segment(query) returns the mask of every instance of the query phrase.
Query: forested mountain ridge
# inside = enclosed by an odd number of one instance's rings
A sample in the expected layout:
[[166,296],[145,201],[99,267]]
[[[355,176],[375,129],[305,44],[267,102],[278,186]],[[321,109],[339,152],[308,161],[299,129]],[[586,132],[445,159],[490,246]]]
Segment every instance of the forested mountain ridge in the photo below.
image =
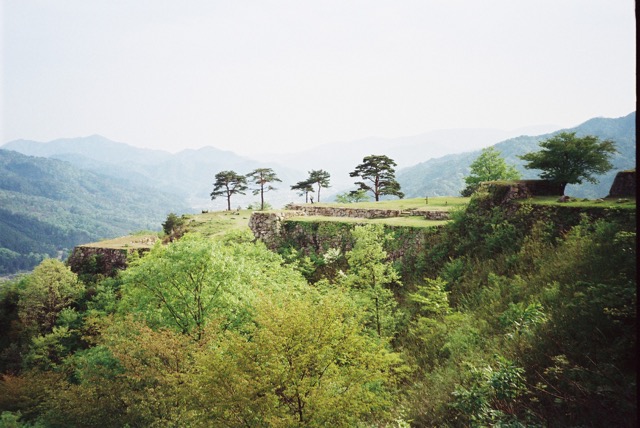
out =
[[[599,184],[584,183],[580,185],[568,185],[566,191],[570,196],[597,198],[606,196],[617,171],[635,168],[636,158],[636,129],[635,125],[636,113],[632,111],[629,115],[619,118],[593,118],[576,127],[537,136],[520,136],[492,145],[499,151],[507,163],[515,166],[524,178],[537,178],[537,171],[527,170],[523,167],[524,163],[517,156],[539,150],[539,142],[563,131],[576,132],[576,136],[593,135],[603,140],[610,139],[614,141],[618,152],[612,158],[613,169],[599,178]],[[397,178],[407,197],[457,195],[465,187],[464,178],[470,173],[469,166],[481,151],[454,154],[431,160],[398,171]]]
[[188,209],[186,202],[178,197],[142,186],[133,186],[125,181],[79,169],[64,161],[28,156],[12,151],[0,149],[0,273],[9,273],[34,267],[44,256],[54,257],[69,250],[79,244],[122,235],[144,229],[159,229],[160,223],[170,211],[183,212]]

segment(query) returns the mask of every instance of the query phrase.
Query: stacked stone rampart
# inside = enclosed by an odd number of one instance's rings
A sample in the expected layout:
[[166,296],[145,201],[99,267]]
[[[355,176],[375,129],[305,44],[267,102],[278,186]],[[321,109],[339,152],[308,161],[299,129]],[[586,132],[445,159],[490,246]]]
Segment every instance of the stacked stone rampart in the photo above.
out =
[[424,211],[420,210],[419,213],[424,216],[425,219],[430,220],[448,220],[450,219],[450,215],[448,211]]
[[615,198],[636,197],[636,173],[635,169],[630,171],[622,171],[618,172],[610,189],[608,197]]
[[265,243],[271,249],[278,241],[278,239],[283,220],[288,218],[302,216],[306,215],[305,212],[297,210],[287,210],[289,211],[269,212],[253,212],[249,221],[249,227],[253,233],[255,238],[259,239]]
[[92,246],[76,246],[68,259],[67,263],[72,271],[77,274],[89,274],[94,275],[98,274],[106,276],[114,276],[120,270],[126,269],[129,255],[135,251],[141,254],[149,250],[149,248],[123,249],[107,248]]
[[292,210],[300,211],[309,216],[342,217],[371,219],[380,218],[400,217],[402,210],[384,209],[368,209],[360,208],[338,207],[329,207],[317,205],[302,205],[290,204],[285,208]]

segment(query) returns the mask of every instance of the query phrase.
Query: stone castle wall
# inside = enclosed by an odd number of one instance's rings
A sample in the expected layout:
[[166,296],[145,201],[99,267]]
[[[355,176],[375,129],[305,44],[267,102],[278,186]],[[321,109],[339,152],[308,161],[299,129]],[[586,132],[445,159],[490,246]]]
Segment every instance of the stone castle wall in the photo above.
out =
[[302,211],[290,210],[289,211],[271,212],[253,212],[249,221],[249,227],[253,233],[255,238],[259,239],[265,243],[267,247],[272,248],[276,245],[278,241],[283,220],[293,217],[303,216],[306,214]]
[[142,253],[148,251],[148,248],[128,249],[122,249],[104,248],[92,246],[76,246],[66,262],[72,271],[77,274],[83,274],[113,276],[120,270],[126,269],[128,262],[128,256],[135,251]]
[[630,171],[622,171],[618,172],[611,187],[608,197],[614,198],[636,197],[636,170]]
[[405,212],[398,209],[371,209],[343,207],[330,207],[314,205],[290,204],[285,208],[303,213],[303,215],[314,216],[334,217],[341,218],[356,218],[371,219],[399,217],[405,215],[423,216],[426,220],[448,220],[450,217],[448,211],[436,210],[414,210]]
[[302,212],[309,216],[343,217],[372,219],[379,218],[384,218],[399,217],[402,212],[401,210],[379,209],[370,209],[341,207],[328,207],[316,205],[312,205],[290,204],[285,208]]

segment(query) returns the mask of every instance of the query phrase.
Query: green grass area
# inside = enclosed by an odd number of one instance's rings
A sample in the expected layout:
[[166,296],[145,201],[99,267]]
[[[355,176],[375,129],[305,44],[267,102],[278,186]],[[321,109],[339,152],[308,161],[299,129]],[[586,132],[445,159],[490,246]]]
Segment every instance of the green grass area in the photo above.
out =
[[158,233],[150,232],[146,232],[142,233],[137,233],[130,235],[83,245],[85,247],[93,247],[115,249],[127,249],[150,248],[153,246],[156,240],[160,239]]
[[[247,229],[252,210],[242,210],[238,212],[219,211],[200,214],[191,214],[185,215],[187,232],[196,232],[208,237],[213,237],[220,236],[229,231]],[[144,231],[140,231],[127,236],[101,241],[84,245],[90,247],[118,249],[151,248],[157,239],[162,239],[161,233]]]
[[[188,232],[196,232],[208,237],[215,237],[220,236],[231,230],[240,230],[247,229],[252,210],[242,210],[238,211],[218,211],[199,214],[192,214],[184,215],[186,221],[185,225]],[[424,198],[418,198],[347,204],[329,203],[316,205],[323,206],[374,209],[397,209],[401,210],[434,211],[449,210],[462,207],[468,203],[469,198],[455,197],[430,197],[427,204]],[[448,221],[441,221],[427,220],[419,216],[371,219],[311,216],[295,217],[296,221],[314,222],[325,221],[343,222],[364,224],[369,223],[378,223],[393,226],[420,227],[432,227],[444,224]],[[87,246],[124,249],[129,248],[150,248],[158,237],[157,233],[145,231],[122,237],[89,244]]]
[[313,204],[318,206],[355,208],[376,209],[423,210],[448,210],[466,205],[470,198],[460,197],[429,197],[428,201],[424,198],[399,199],[387,200],[376,202],[364,202],[344,204],[336,203],[323,203]]
[[341,217],[309,216],[301,216],[287,219],[293,221],[313,223],[318,222],[335,222],[342,223],[365,224],[382,224],[392,226],[419,227],[435,227],[447,223],[447,220],[441,220],[437,221],[433,220],[427,220],[419,216],[370,219],[359,218]]
[[566,202],[558,202],[559,196],[546,196],[544,197],[536,197],[527,199],[519,200],[519,203],[554,206],[561,206],[587,208],[611,208],[636,209],[636,198],[621,198],[590,199],[572,198]]
[[186,219],[186,227],[188,232],[196,232],[208,237],[219,236],[229,231],[247,229],[252,210],[241,210],[239,211],[218,211],[206,213],[190,215],[185,215]]

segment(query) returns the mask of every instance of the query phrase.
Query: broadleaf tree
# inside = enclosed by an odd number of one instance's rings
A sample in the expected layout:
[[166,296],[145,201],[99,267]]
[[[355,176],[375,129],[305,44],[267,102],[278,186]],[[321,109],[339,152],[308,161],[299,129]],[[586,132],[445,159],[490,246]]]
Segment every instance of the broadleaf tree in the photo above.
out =
[[231,170],[218,172],[215,176],[214,188],[210,195],[213,200],[220,196],[226,197],[227,201],[227,210],[231,211],[231,197],[235,194],[240,194],[244,195],[248,187],[246,177]]
[[264,210],[265,203],[264,202],[264,193],[273,190],[278,190],[268,183],[281,182],[274,171],[270,168],[257,168],[245,176],[259,187],[253,190],[253,194],[256,195],[260,194],[261,202],[261,206],[260,210]]
[[336,202],[341,203],[351,203],[364,202],[369,200],[369,198],[366,194],[366,190],[361,189],[345,192],[338,194],[335,198]]
[[384,342],[365,333],[359,311],[342,292],[336,290],[323,294],[310,287],[298,294],[288,293],[264,294],[254,307],[255,322],[246,333],[228,332],[216,339],[216,347],[206,348],[196,357],[202,370],[190,391],[196,396],[191,400],[207,411],[193,412],[201,418],[196,425],[209,426],[332,426],[338,427],[357,426],[365,422],[372,426],[389,422],[385,411],[393,402],[394,369],[401,364],[399,355],[388,351]]
[[46,259],[34,269],[33,273],[24,279],[24,283],[18,304],[18,314],[24,330],[32,334],[42,334],[51,332],[56,324],[60,312],[71,305],[79,299],[85,290],[84,286],[70,269],[57,259]]
[[357,166],[354,171],[350,173],[350,177],[359,177],[363,180],[355,183],[360,189],[372,192],[376,201],[379,201],[380,196],[385,195],[394,195],[402,199],[404,195],[400,188],[400,184],[395,180],[395,168],[397,165],[395,161],[385,155],[370,155],[363,158],[363,162]]
[[470,174],[464,178],[467,187],[461,191],[462,196],[470,196],[478,187],[481,182],[500,180],[516,180],[520,178],[520,174],[514,166],[507,164],[505,160],[501,157],[500,152],[493,147],[489,147],[482,150],[481,154],[470,164]]
[[561,185],[563,193],[567,184],[580,184],[584,181],[592,183],[597,183],[596,175],[604,174],[612,168],[610,157],[617,152],[614,141],[609,140],[601,141],[598,137],[589,135],[582,137],[577,137],[575,132],[562,132],[538,143],[543,150],[526,154],[518,157],[527,162],[524,168],[541,170],[540,177]]
[[349,269],[342,279],[343,284],[353,290],[357,301],[365,310],[368,326],[374,329],[378,337],[392,337],[395,333],[395,321],[394,312],[397,304],[389,287],[401,285],[400,276],[391,263],[387,259],[388,255],[383,246],[384,242],[392,239],[390,235],[385,235],[382,225],[375,224],[356,226],[352,233],[355,242],[352,249],[346,253]]

